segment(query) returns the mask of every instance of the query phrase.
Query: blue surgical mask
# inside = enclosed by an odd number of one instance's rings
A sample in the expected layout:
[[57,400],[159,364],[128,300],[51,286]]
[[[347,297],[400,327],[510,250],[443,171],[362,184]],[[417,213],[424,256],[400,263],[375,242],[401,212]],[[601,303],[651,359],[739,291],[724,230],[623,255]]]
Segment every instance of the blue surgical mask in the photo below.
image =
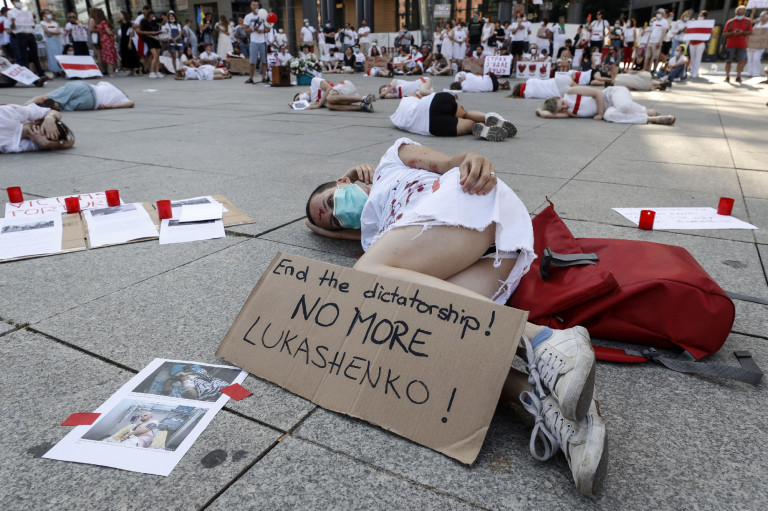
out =
[[678,50],[676,51],[675,52],[675,56],[678,56],[678,58],[681,54],[682,53]]
[[353,184],[345,186],[336,190],[334,194],[334,206],[333,215],[339,222],[342,227],[356,229],[361,228],[361,217],[363,209],[368,199],[368,195],[358,186]]

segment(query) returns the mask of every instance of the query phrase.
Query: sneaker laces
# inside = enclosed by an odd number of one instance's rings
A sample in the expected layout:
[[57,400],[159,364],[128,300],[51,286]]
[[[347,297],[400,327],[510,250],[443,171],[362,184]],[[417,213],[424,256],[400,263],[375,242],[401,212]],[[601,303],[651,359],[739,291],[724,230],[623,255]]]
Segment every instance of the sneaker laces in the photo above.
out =
[[[561,414],[559,410],[547,416],[547,412],[555,405],[551,403],[545,406],[544,402],[534,392],[523,391],[520,396],[521,401],[525,409],[535,416],[535,424],[533,429],[529,446],[532,456],[539,461],[546,461],[555,455],[558,448],[562,450],[570,466],[570,455],[568,447],[568,441],[576,432],[575,428]],[[540,440],[544,450],[543,454],[539,454],[537,448],[537,440]]]
[[554,389],[560,374],[560,370],[565,366],[565,362],[550,351],[545,350],[542,356],[535,356],[532,345],[527,337],[523,335],[523,342],[525,346],[527,359],[527,366],[529,373],[529,382],[534,385],[539,395],[543,396],[548,393],[543,391],[542,385],[550,390]]

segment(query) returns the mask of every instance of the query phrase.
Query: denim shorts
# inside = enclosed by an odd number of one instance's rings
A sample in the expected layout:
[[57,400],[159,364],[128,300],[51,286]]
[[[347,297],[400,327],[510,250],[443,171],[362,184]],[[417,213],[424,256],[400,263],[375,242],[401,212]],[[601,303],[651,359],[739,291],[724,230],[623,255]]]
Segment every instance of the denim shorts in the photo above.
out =
[[266,42],[262,43],[258,43],[251,41],[249,46],[250,60],[249,59],[250,64],[257,64],[260,59],[265,66],[267,63],[267,49]]
[[747,60],[747,50],[744,48],[727,48],[726,51],[727,56],[726,57],[726,62],[730,63],[734,61],[734,60],[738,62]]

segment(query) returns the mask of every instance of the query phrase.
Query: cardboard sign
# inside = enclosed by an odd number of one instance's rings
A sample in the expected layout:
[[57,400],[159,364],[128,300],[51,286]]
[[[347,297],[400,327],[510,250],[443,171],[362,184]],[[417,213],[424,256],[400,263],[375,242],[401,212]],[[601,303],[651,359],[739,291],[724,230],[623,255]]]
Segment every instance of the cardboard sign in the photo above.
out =
[[468,464],[473,463],[482,445],[527,317],[527,312],[409,282],[370,274],[279,252],[259,281],[215,354],[327,409],[360,418]]
[[547,62],[519,61],[516,66],[515,70],[517,79],[526,79],[533,78],[546,79],[550,77],[550,73],[551,63]]
[[389,61],[389,57],[365,57],[364,69],[366,73],[373,67],[378,67],[387,68]]
[[463,59],[462,65],[462,69],[467,72],[470,72],[479,76],[484,75],[484,64],[485,56],[478,59],[468,57]]
[[451,4],[449,3],[434,4],[434,18],[445,19],[450,18],[451,8]]
[[56,59],[68,78],[79,78],[102,77],[102,73],[92,57],[88,56],[56,55]]
[[753,49],[763,49],[768,48],[768,28],[754,28],[752,34],[748,38],[748,48]]
[[512,56],[488,56],[485,58],[484,69],[484,74],[493,73],[498,76],[508,76],[511,74]]
[[2,74],[19,82],[26,85],[31,85],[39,79],[37,75],[27,68],[16,64],[12,64],[1,70]]

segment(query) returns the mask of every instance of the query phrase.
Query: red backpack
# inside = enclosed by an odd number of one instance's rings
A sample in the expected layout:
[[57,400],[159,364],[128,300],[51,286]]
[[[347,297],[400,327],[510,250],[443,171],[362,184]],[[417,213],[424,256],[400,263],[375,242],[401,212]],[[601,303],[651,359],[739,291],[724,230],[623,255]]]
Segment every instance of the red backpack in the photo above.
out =
[[529,322],[560,329],[580,325],[587,328],[591,336],[684,351],[680,356],[665,356],[652,348],[640,351],[595,347],[597,359],[624,362],[644,362],[651,359],[675,370],[690,373],[713,375],[756,384],[763,375],[748,352],[734,352],[742,367],[717,366],[696,361],[718,351],[727,339],[734,321],[735,308],[731,299],[684,248],[674,246],[633,240],[574,238],[551,204],[533,219],[534,247],[540,263],[539,273],[533,270],[525,275],[509,302],[510,306],[530,312]]

